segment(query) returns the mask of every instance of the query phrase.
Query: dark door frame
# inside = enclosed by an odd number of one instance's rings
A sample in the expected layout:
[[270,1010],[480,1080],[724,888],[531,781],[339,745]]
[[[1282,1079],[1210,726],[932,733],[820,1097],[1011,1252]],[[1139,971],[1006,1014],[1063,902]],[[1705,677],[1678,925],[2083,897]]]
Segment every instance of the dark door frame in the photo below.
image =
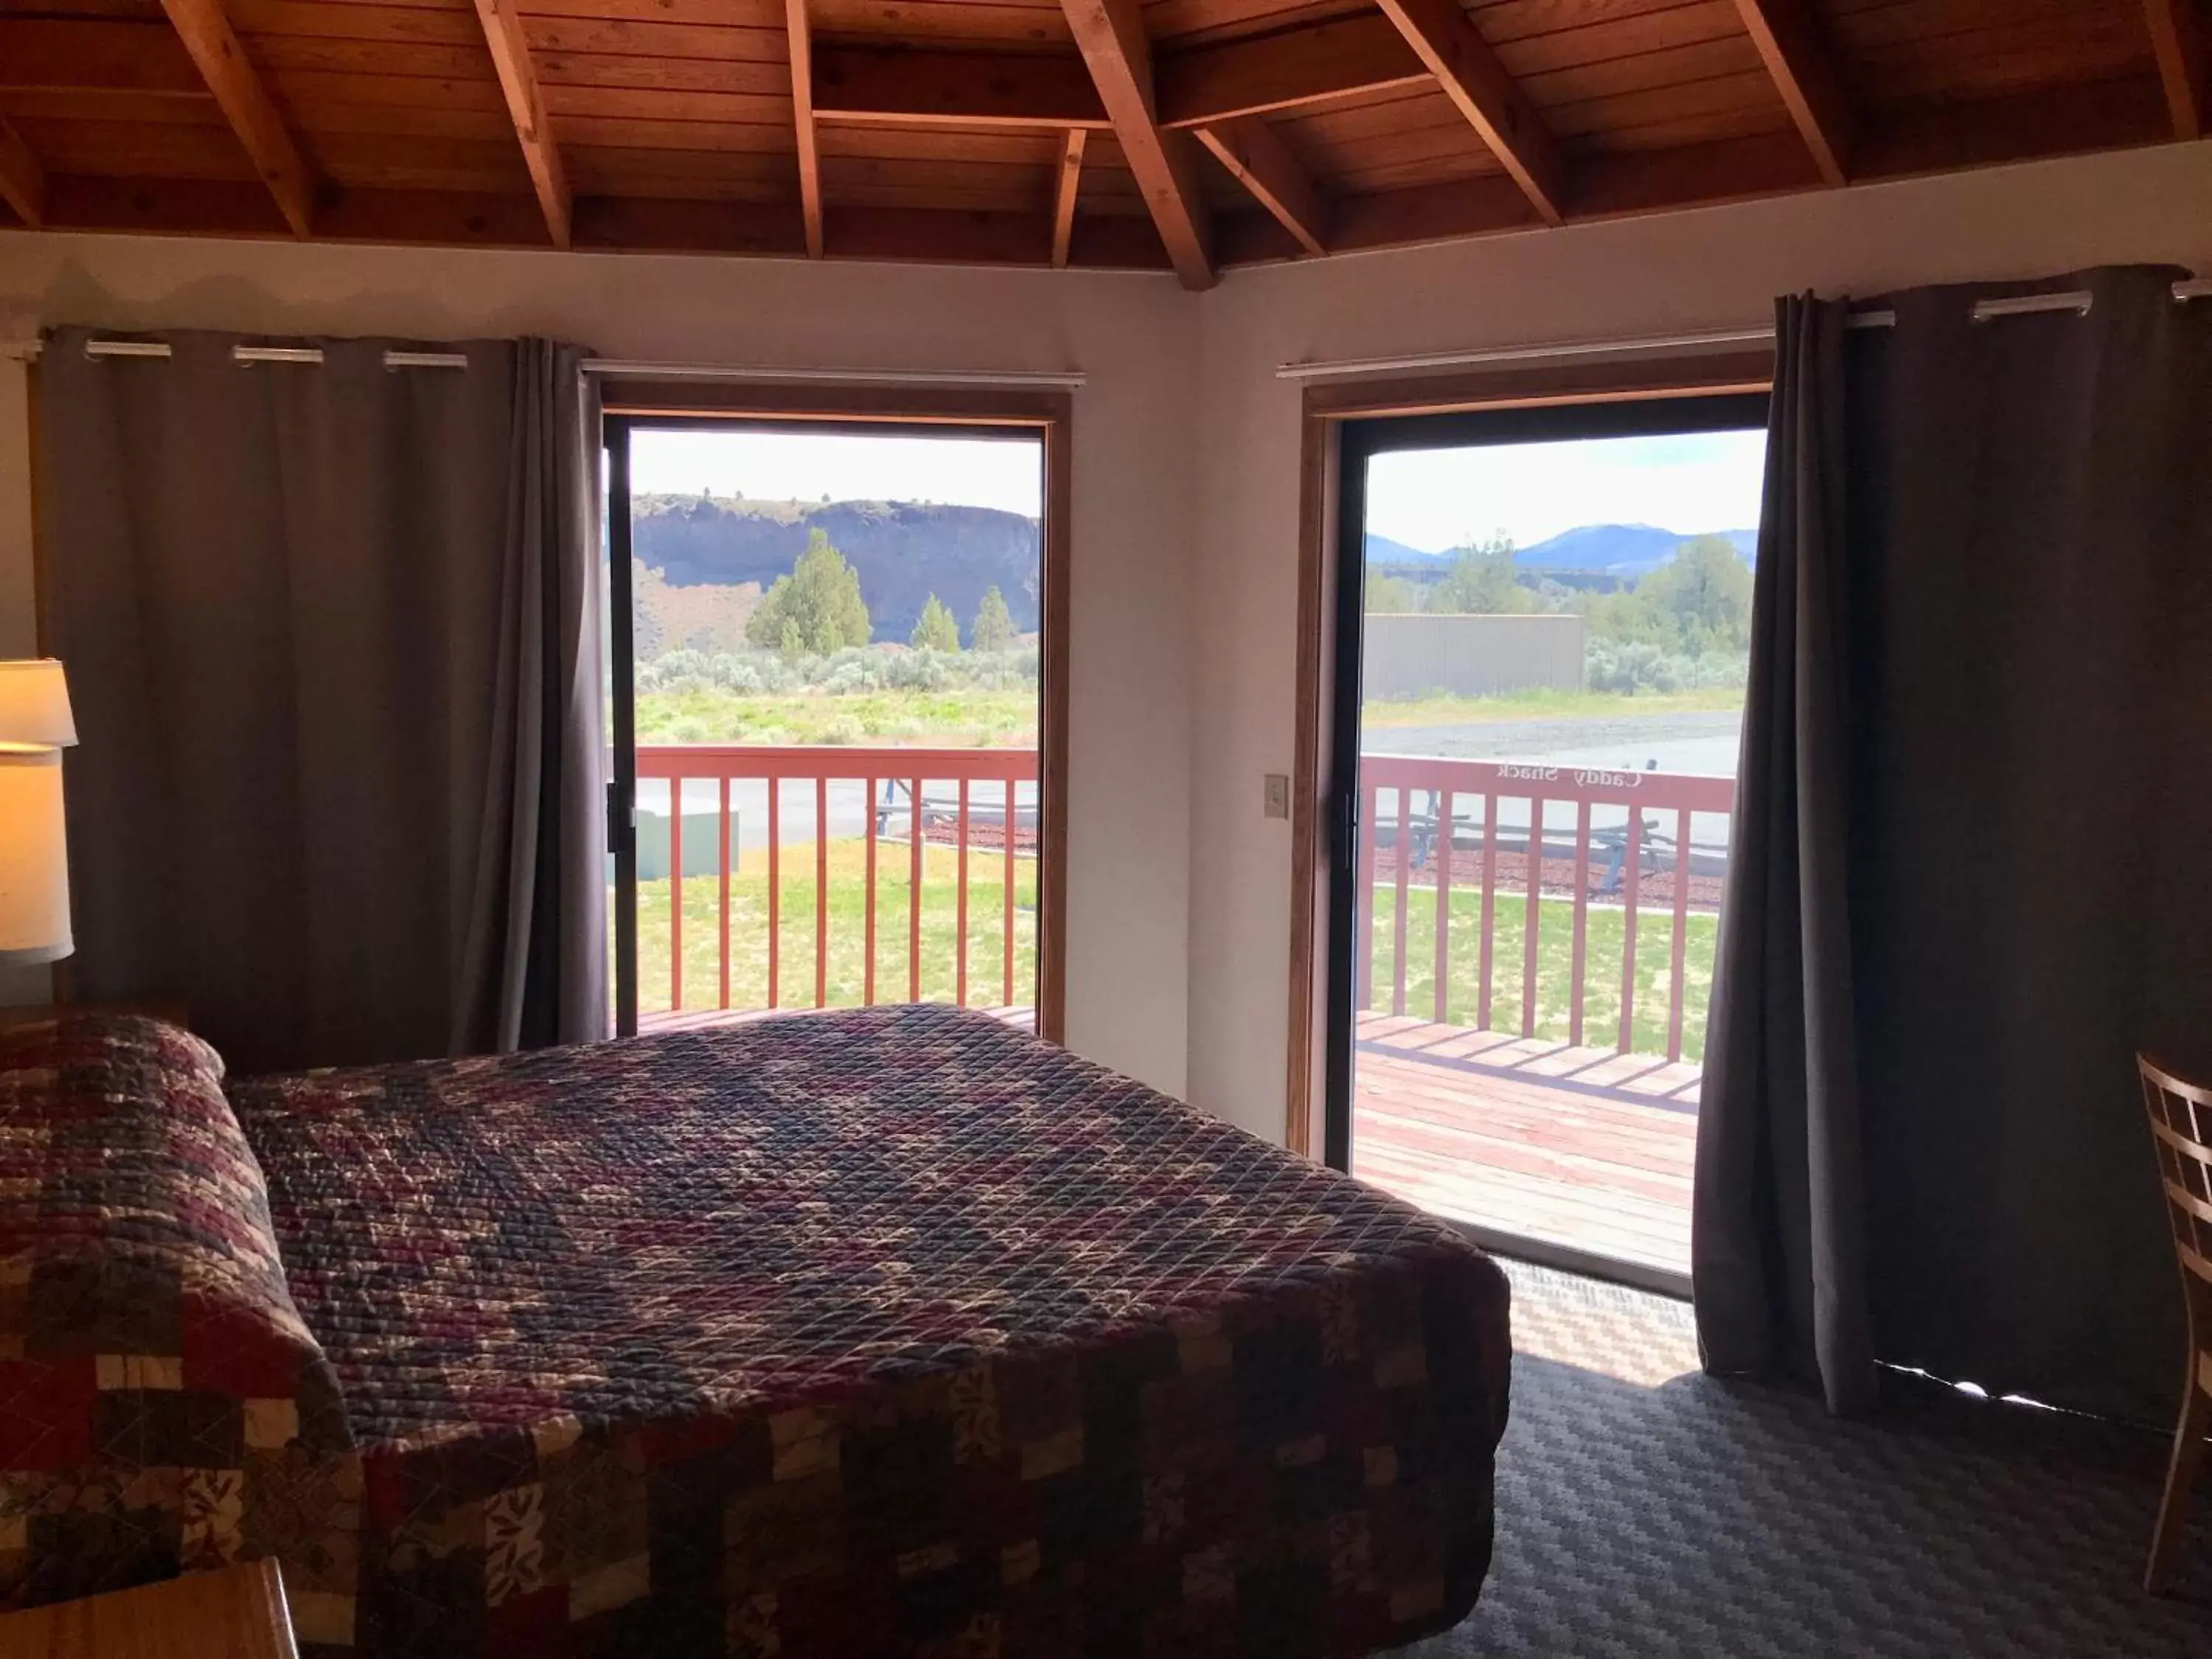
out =
[[1065,1041],[1073,400],[1066,393],[1011,390],[769,386],[732,382],[610,380],[602,386],[607,456],[614,767],[609,793],[609,842],[616,865],[616,1011],[617,1035],[634,1035],[636,1028],[635,663],[629,629],[612,625],[630,615],[629,437],[635,429],[743,424],[749,428],[882,434],[901,428],[942,434],[948,428],[1037,439],[1043,451],[1039,759],[1037,1030],[1049,1042]]

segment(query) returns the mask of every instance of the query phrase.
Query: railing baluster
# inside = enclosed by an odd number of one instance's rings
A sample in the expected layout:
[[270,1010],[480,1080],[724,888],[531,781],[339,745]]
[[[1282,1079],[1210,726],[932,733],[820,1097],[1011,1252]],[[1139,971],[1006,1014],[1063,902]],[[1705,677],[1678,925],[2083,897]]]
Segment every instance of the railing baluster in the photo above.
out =
[[1002,870],[1004,893],[1003,933],[1003,1006],[1012,1007],[1015,1000],[1015,862],[1016,783],[1011,777],[1006,781],[1004,791],[1004,817],[1002,822]]
[[[1501,790],[1528,801],[1522,921],[1521,1035],[1536,1036],[1544,1007],[1545,860],[1548,781],[1575,810],[1570,999],[1560,1031],[1575,1046],[1605,1040],[1591,1035],[1592,878],[1603,868],[1606,887],[1594,896],[1622,902],[1619,1048],[1637,1049],[1644,866],[1669,817],[1675,842],[1665,1053],[1680,1062],[1690,1038],[1688,990],[1694,815],[1727,812],[1735,791],[1729,780],[1646,772],[1632,779],[1552,772],[1525,763],[1378,757],[1365,764],[1358,786],[1355,988],[1359,1009],[1376,1010],[1378,830],[1392,828],[1398,860],[1391,878],[1391,1013],[1407,1015],[1419,791],[1433,807],[1433,975],[1421,1017],[1498,1030],[1499,848],[1504,841]],[[840,766],[941,765],[958,786],[952,1000],[1013,1006],[1021,994],[1021,793],[1034,772],[963,760],[947,751],[814,752],[810,747],[678,746],[640,750],[640,775],[669,788],[669,1008],[672,1012],[759,1006],[738,984],[734,939],[745,864],[736,783],[760,778],[768,798],[768,1008],[785,1007],[781,981],[781,782],[813,780],[815,834],[815,1006],[830,1006],[830,799]],[[858,1000],[868,1006],[896,995],[896,978],[881,983],[883,840],[893,831],[880,769],[865,784],[862,949]],[[1000,962],[988,994],[969,982],[974,952],[974,850],[979,785],[1000,817],[1001,880],[994,907]],[[1458,1005],[1455,984],[1455,902],[1462,880],[1472,889],[1477,872],[1458,870],[1453,836],[1462,801],[1483,836],[1474,1008]],[[922,777],[910,784],[908,998],[920,1000],[929,814]],[[714,880],[715,900],[700,925],[717,927],[714,989],[693,1005],[685,979],[686,876]],[[683,775],[712,778],[717,794],[708,821],[720,835],[713,869],[688,870]],[[1627,813],[1617,868],[1610,845],[1602,865],[1592,849],[1596,813],[1619,806]],[[1391,825],[1378,824],[1384,791],[1395,792]]]
[[1689,884],[1691,812],[1687,807],[1678,808],[1673,900],[1673,938],[1671,945],[1671,976],[1668,1058],[1670,1063],[1680,1060],[1682,1048],[1686,925]]
[[816,983],[816,1008],[827,1007],[827,979],[828,859],[829,830],[827,809],[827,773],[816,778],[815,838],[816,842],[816,915],[815,923]]
[[956,1005],[963,1008],[968,1006],[967,986],[969,952],[968,928],[969,842],[969,781],[963,775],[957,784],[957,842],[956,882]]
[[671,980],[671,1012],[682,1009],[683,963],[682,959],[682,780],[679,776],[670,779],[671,816],[670,820]]
[[1358,1008],[1364,1012],[1372,1008],[1372,965],[1375,851],[1374,822],[1377,809],[1378,788],[1363,783],[1360,787],[1357,838],[1358,844],[1356,976]]
[[732,878],[730,780],[726,775],[717,780],[718,799],[720,890],[719,902],[719,1006],[726,1011],[731,1005],[730,975],[731,889]]
[[1537,1000],[1538,958],[1543,853],[1544,799],[1540,796],[1531,796],[1530,817],[1524,860],[1526,894],[1524,916],[1522,1036],[1529,1037],[1534,1036]]
[[1436,896],[1434,988],[1434,1021],[1440,1024],[1448,1023],[1448,980],[1450,870],[1452,850],[1453,793],[1447,788],[1440,793],[1437,816],[1437,833],[1434,851]]
[[1483,796],[1483,844],[1479,945],[1479,991],[1478,1030],[1492,1030],[1495,928],[1496,865],[1498,838],[1498,820],[1499,797],[1493,790]]
[[770,1010],[780,1006],[780,778],[772,773],[767,779],[768,854],[768,941],[767,963],[768,981],[767,1006]]
[[1588,853],[1591,812],[1591,803],[1586,796],[1577,802],[1571,969],[1570,1046],[1580,1047],[1583,1042],[1585,996],[1587,932]]
[[1619,1048],[1624,1054],[1633,1051],[1633,1013],[1636,988],[1635,964],[1640,885],[1642,811],[1632,803],[1626,834],[1623,883],[1624,904],[1622,983]]
[[877,861],[878,842],[877,779],[871,775],[866,781],[865,830],[864,952],[863,977],[864,1006],[874,1006],[877,940]]
[[924,874],[922,780],[917,776],[910,783],[910,898],[908,972],[908,1002],[921,1001],[921,955],[922,889]]
[[[924,994],[923,948],[931,811],[925,784],[933,766],[960,787],[952,996],[966,1006],[1014,1006],[1023,989],[1023,793],[1037,786],[1035,751],[969,756],[952,750],[848,750],[811,745],[641,745],[637,774],[648,787],[667,789],[668,982],[647,1023],[679,1012],[694,1020],[711,1012],[880,1004],[899,1000],[896,969],[881,960],[885,933],[884,842],[895,833],[896,769],[911,764],[922,771],[908,788],[909,879],[906,998],[919,1001]],[[787,781],[812,788],[815,971],[812,1001],[783,984],[783,805]],[[847,986],[833,971],[832,848],[836,789],[856,787],[865,790],[859,983]],[[747,988],[739,949],[748,858],[738,785],[761,781],[768,805],[765,987]],[[976,915],[977,813],[988,809],[1000,817],[1000,885]],[[701,927],[714,934],[714,957],[703,993],[686,962]],[[694,778],[712,784],[714,804],[687,823],[684,787]],[[995,973],[976,957],[985,929],[996,936],[1001,955]],[[687,902],[702,879],[712,884],[697,915],[686,915]],[[705,861],[699,825],[718,836],[711,866]],[[950,799],[933,819],[950,830],[956,817]],[[988,981],[969,983],[971,968]]]
[[1410,848],[1410,790],[1401,786],[1396,792],[1398,812],[1395,841],[1395,871],[1393,935],[1394,967],[1393,1014],[1401,1016],[1405,1013],[1407,968],[1407,911],[1409,908]]

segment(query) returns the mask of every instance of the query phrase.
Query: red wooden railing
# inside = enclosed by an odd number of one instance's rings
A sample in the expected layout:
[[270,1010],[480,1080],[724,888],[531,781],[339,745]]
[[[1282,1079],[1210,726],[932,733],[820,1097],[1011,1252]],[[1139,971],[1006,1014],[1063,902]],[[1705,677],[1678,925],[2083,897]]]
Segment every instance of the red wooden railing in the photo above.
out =
[[[1024,833],[1024,810],[1018,802],[1018,786],[1036,783],[1039,761],[1036,749],[861,748],[836,745],[775,746],[678,744],[641,746],[636,751],[638,779],[666,781],[670,792],[670,1009],[684,1008],[683,799],[685,781],[711,781],[717,786],[719,830],[714,877],[719,881],[718,1007],[732,1008],[731,974],[732,785],[750,780],[766,783],[767,951],[765,1003],[735,1006],[778,1007],[781,1000],[782,795],[785,787],[812,785],[813,807],[815,1007],[828,1004],[830,784],[836,781],[866,784],[862,1000],[870,1006],[877,1002],[878,841],[902,815],[909,851],[907,1001],[920,1000],[922,969],[922,899],[925,841],[952,833],[957,848],[955,995],[961,1006],[969,1006],[969,847],[974,827],[970,796],[982,786],[997,785],[1000,799],[981,804],[999,813],[999,848],[1005,854],[1001,924],[1003,966],[1000,1006],[1016,1002],[1016,860]],[[949,809],[926,793],[929,785],[953,785],[955,802]],[[902,787],[906,799],[894,806],[888,796]]]
[[[1411,757],[1362,755],[1360,769],[1358,891],[1367,901],[1358,905],[1357,1004],[1362,1011],[1374,1008],[1374,916],[1378,846],[1389,834],[1395,895],[1392,911],[1393,1014],[1407,1012],[1408,894],[1416,864],[1426,865],[1436,891],[1435,1020],[1447,1023],[1450,902],[1455,856],[1478,859],[1481,895],[1479,931],[1477,1026],[1493,1030],[1494,942],[1501,851],[1516,855],[1516,825],[1500,823],[1500,801],[1528,800],[1528,821],[1517,835],[1524,906],[1520,1035],[1534,1036],[1544,865],[1555,841],[1547,834],[1546,806],[1570,803],[1577,809],[1572,846],[1570,1045],[1583,1045],[1593,807],[1628,808],[1621,830],[1604,832],[1608,852],[1618,856],[1619,900],[1624,909],[1621,1006],[1617,1047],[1630,1052],[1635,1006],[1637,936],[1643,866],[1661,849],[1646,845],[1646,812],[1673,813],[1672,834],[1656,827],[1651,839],[1672,846],[1662,862],[1668,871],[1673,921],[1667,1059],[1678,1061],[1682,1054],[1686,925],[1690,908],[1692,814],[1729,814],[1735,791],[1732,778]],[[1477,834],[1480,851],[1455,849],[1454,839]],[[1378,797],[1386,791],[1395,797],[1389,815],[1378,821]]]

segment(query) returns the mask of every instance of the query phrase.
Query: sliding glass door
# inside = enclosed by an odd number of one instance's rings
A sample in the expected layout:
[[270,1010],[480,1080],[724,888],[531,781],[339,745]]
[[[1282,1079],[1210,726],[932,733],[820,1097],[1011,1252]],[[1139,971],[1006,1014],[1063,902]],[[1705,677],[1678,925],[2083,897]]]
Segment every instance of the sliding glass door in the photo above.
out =
[[1452,1219],[1506,1251],[1671,1287],[1686,1280],[1692,1149],[1747,659],[1749,605],[1764,451],[1765,396],[1731,395],[1371,421],[1348,424],[1342,438],[1333,818],[1328,1149],[1331,1161]]
[[770,1012],[915,1001],[957,1003],[1035,1029],[1042,975],[1048,586],[1047,435],[1035,428],[628,417],[608,422],[611,941],[617,1028],[625,1033],[724,1023]]

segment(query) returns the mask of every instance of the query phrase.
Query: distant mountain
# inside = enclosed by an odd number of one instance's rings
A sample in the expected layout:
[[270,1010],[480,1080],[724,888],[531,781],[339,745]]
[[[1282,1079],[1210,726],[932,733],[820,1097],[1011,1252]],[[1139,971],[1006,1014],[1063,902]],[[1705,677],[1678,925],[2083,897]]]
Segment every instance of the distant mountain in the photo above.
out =
[[[663,649],[690,643],[720,648],[775,578],[789,574],[811,530],[819,527],[856,570],[876,641],[905,643],[928,595],[933,593],[952,611],[965,635],[985,590],[1000,586],[1019,632],[1039,628],[1041,566],[1038,522],[1023,515],[976,507],[862,501],[794,503],[707,496],[640,495],[633,502],[633,549],[635,560],[659,575],[662,595],[641,610],[641,655],[653,654],[642,635],[653,631]],[[725,596],[692,590],[730,589]]]
[[[1639,576],[1670,561],[1678,548],[1697,532],[1680,532],[1647,525],[1597,525],[1576,527],[1516,553],[1516,566],[1529,569],[1592,571],[1626,576]],[[1757,532],[1754,528],[1715,532],[1729,539],[1747,564],[1755,559]]]
[[1451,563],[1455,556],[1450,552],[1426,552],[1370,531],[1364,538],[1364,556],[1367,562],[1372,564],[1432,566],[1441,568]]

